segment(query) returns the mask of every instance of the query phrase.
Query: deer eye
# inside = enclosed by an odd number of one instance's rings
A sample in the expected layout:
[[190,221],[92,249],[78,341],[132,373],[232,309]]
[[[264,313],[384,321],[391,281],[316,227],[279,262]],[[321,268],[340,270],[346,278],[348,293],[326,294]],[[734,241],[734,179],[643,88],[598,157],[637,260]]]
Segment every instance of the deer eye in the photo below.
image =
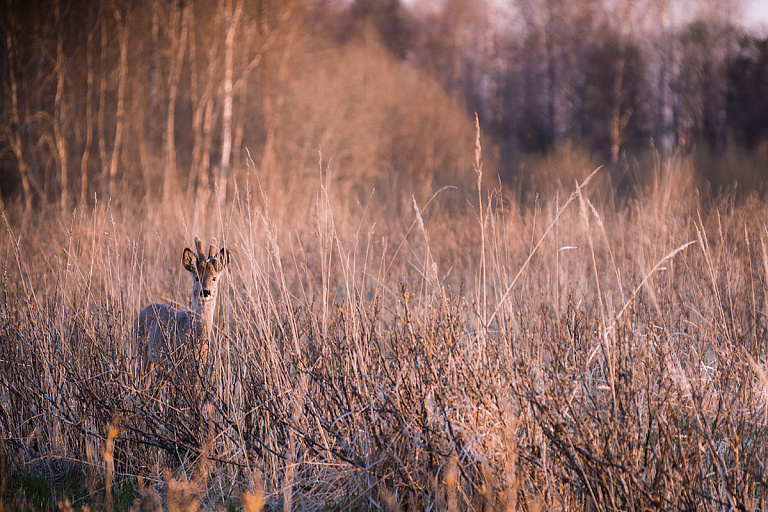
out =
[[214,276],[213,278],[212,276],[212,281],[216,281],[217,278]]

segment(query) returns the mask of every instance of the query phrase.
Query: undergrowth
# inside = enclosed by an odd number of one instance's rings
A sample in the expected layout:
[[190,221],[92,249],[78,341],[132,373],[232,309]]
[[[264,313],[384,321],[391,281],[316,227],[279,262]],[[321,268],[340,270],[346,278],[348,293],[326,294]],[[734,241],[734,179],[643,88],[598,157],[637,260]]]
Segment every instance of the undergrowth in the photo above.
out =
[[[23,214],[10,205],[3,216],[0,322],[0,422],[4,438],[3,501],[38,508],[171,509],[438,510],[758,510],[766,508],[767,358],[768,205],[755,198],[701,197],[695,190],[688,163],[678,159],[658,160],[623,202],[606,201],[604,170],[526,204],[504,189],[484,189],[478,148],[478,189],[470,193],[446,188],[395,213],[373,195],[362,203],[335,191],[331,173],[319,176],[313,197],[281,197],[242,187],[227,204],[197,202],[184,197],[167,204],[100,203],[64,218],[45,210]],[[159,385],[144,386],[131,338],[133,317],[148,302],[167,302],[186,307],[191,286],[180,265],[180,254],[196,234],[223,240],[233,259],[220,292],[210,365],[189,364],[164,372]],[[64,481],[78,483],[80,495]]]

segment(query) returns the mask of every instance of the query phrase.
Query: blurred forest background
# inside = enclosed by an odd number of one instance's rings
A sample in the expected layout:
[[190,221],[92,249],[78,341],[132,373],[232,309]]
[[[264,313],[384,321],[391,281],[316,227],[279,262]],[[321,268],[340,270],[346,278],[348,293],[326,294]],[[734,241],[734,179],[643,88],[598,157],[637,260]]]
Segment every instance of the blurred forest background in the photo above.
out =
[[[128,509],[134,498],[168,505],[185,492],[195,504],[236,508],[249,489],[271,510],[768,510],[768,112],[768,29],[745,28],[746,0],[4,0],[0,18],[0,271],[0,510],[79,508]],[[191,282],[178,257],[196,235],[218,238],[233,254],[219,297],[209,361],[200,361],[196,349],[150,384],[138,361],[132,322],[142,307],[157,300],[184,310]],[[32,492],[48,489],[47,507]]]
[[412,2],[397,0],[221,0],[202,2],[175,0],[105,0],[86,2],[62,0],[6,0],[3,7],[0,73],[0,183],[3,201],[19,200],[27,207],[59,204],[64,211],[100,196],[167,199],[179,193],[205,201],[217,189],[221,199],[244,179],[266,191],[293,194],[321,167],[331,171],[352,197],[367,196],[374,187],[380,196],[430,195],[438,186],[472,180],[476,112],[482,133],[485,174],[528,194],[607,162],[616,188],[642,181],[637,162],[650,152],[683,153],[693,159],[698,178],[716,187],[761,184],[768,170],[768,36],[743,28],[741,2],[662,0],[455,0]]

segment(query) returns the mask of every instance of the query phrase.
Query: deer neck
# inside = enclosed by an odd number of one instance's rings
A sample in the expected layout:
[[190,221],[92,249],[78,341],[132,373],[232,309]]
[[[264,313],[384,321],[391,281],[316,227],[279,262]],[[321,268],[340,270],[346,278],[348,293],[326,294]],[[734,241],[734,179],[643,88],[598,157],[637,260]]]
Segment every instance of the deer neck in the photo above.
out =
[[213,317],[216,301],[215,299],[210,301],[194,301],[193,317],[192,328],[194,336],[199,340],[205,341],[209,340],[213,325]]

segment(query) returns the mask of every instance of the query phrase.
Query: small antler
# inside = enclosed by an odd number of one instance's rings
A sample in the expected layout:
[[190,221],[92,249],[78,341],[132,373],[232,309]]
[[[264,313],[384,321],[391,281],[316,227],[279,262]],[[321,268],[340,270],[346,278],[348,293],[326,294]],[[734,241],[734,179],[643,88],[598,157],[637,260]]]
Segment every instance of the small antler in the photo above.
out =
[[216,253],[216,248],[217,242],[216,238],[212,238],[210,243],[208,255],[208,259],[211,259],[215,257]]
[[197,236],[195,236],[195,244],[197,252],[198,260],[202,261],[205,259],[203,251],[203,245],[201,239]]

